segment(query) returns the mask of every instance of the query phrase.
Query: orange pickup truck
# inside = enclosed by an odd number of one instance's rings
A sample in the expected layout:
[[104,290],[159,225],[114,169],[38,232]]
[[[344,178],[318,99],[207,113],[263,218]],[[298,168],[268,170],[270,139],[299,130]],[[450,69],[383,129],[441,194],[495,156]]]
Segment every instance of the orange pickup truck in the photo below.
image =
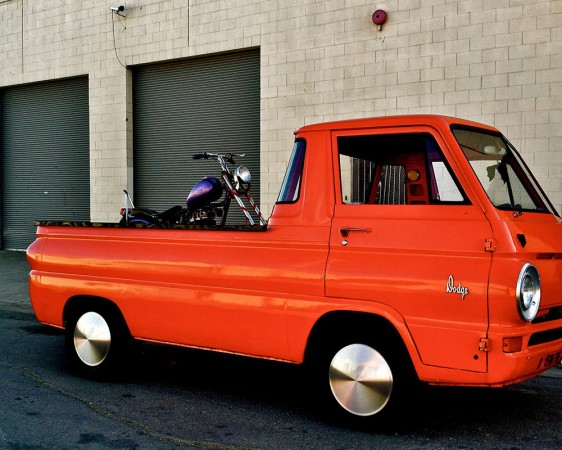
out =
[[306,126],[296,131],[294,147],[277,203],[266,226],[222,227],[125,228],[116,224],[38,223],[37,239],[29,248],[31,302],[39,322],[66,330],[68,353],[78,369],[91,376],[115,369],[131,341],[146,341],[199,348],[309,365],[316,384],[335,409],[352,418],[381,417],[409,386],[420,381],[435,385],[502,386],[528,379],[560,363],[562,352],[562,219],[514,148],[498,130],[485,125],[449,117],[420,115],[343,121]]

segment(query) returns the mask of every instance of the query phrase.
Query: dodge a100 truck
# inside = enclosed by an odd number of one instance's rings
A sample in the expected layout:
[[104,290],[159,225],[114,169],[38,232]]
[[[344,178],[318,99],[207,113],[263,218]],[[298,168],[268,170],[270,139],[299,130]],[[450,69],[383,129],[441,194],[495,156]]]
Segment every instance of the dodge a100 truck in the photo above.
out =
[[338,413],[359,420],[383,418],[413,383],[498,387],[529,379],[560,363],[562,352],[562,219],[514,148],[498,130],[485,125],[449,117],[420,115],[352,120],[306,126],[295,132],[294,147],[276,204],[266,226],[197,227],[189,224],[170,228],[128,228],[114,224],[38,222],[37,238],[28,249],[31,303],[39,322],[66,330],[67,349],[74,366],[86,375],[105,375],[123,361],[131,342],[145,341],[212,350],[307,365],[313,384]]

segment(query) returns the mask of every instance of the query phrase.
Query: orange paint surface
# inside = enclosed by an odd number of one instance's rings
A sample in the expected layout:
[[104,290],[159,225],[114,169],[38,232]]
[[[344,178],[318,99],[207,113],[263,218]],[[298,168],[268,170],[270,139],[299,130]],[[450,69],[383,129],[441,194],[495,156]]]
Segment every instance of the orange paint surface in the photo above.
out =
[[[74,297],[104,298],[118,305],[134,338],[204,348],[302,363],[312,328],[325,314],[350,311],[384,318],[397,330],[409,353],[419,378],[434,384],[498,386],[533,377],[549,367],[562,350],[562,221],[551,213],[504,211],[493,206],[450,129],[453,124],[497,133],[493,128],[458,119],[434,116],[405,116],[335,122],[304,127],[294,134],[306,144],[304,168],[297,200],[275,205],[266,232],[38,226],[37,239],[29,248],[31,304],[39,321],[62,328],[64,305]],[[431,172],[424,161],[415,156],[386,158],[387,167],[402,162],[410,180],[406,182],[405,204],[370,204],[380,197],[381,171],[375,173],[364,203],[349,201],[344,191],[350,171],[341,169],[343,146],[351,154],[375,141],[390,145],[376,150],[392,156],[396,150],[386,136],[426,136],[435,145],[465,198],[461,203],[431,202]],[[527,261],[539,268],[543,298],[537,318],[532,324],[519,318],[515,291],[520,270]],[[503,353],[503,338],[522,336],[521,352]]]

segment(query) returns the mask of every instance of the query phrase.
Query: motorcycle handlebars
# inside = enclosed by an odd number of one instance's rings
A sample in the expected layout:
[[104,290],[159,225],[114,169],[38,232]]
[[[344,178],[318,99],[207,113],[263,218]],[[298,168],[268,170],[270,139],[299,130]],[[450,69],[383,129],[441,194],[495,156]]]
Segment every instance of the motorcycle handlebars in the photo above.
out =
[[245,156],[245,154],[241,154],[227,153],[223,155],[212,153],[205,152],[203,153],[196,153],[192,155],[192,159],[215,159],[220,160],[220,157],[221,158],[228,162],[232,164],[236,164],[233,158],[234,156],[243,157]]

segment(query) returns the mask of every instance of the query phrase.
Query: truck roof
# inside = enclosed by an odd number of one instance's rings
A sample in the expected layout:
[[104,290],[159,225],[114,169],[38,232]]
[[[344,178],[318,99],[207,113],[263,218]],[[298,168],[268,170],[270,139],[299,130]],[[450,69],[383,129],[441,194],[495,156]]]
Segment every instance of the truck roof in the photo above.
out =
[[384,126],[409,126],[418,125],[449,126],[453,124],[482,128],[494,131],[498,131],[496,128],[480,123],[464,119],[447,116],[437,115],[406,115],[386,116],[366,118],[352,119],[314,124],[304,126],[297,130],[295,134],[302,132],[316,131],[339,130],[365,128],[372,128]]

